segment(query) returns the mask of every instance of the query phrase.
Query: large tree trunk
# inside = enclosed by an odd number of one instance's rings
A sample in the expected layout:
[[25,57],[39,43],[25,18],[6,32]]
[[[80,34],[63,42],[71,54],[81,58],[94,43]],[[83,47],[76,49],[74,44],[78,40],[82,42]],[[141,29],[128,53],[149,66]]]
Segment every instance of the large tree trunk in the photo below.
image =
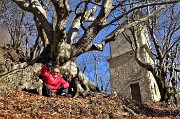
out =
[[165,102],[165,97],[166,93],[165,95],[166,91],[165,82],[164,82],[159,78],[157,78],[156,81],[160,92],[161,98],[162,103],[164,100]]

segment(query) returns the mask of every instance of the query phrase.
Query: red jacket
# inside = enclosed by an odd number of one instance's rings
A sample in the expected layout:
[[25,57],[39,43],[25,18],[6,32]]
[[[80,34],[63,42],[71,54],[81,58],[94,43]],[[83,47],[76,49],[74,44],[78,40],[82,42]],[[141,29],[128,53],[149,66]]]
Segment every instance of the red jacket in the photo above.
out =
[[53,92],[57,92],[57,90],[60,86],[64,86],[64,88],[69,88],[69,83],[64,80],[59,74],[56,79],[55,77],[54,79],[54,76],[49,72],[47,72],[47,67],[48,66],[44,65],[41,70],[41,75],[43,76],[44,80],[44,84],[46,84]]

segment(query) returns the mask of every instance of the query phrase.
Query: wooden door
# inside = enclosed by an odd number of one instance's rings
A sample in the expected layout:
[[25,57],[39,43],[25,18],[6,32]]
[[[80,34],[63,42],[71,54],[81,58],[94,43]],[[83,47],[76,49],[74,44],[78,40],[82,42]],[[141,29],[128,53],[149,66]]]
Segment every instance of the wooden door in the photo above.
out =
[[141,96],[139,83],[133,83],[135,84],[130,84],[131,93],[132,99],[138,102],[143,102],[141,100]]

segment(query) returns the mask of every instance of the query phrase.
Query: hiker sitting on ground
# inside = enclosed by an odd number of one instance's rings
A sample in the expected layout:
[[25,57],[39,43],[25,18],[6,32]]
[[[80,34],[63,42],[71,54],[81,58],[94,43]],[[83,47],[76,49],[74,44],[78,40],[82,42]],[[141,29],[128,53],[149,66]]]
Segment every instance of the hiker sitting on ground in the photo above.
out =
[[54,67],[53,68],[51,72],[50,69],[52,68],[52,64],[50,63],[49,62],[46,66],[46,64],[42,67],[41,71],[41,75],[42,75],[44,81],[43,84],[43,95],[47,96],[51,96],[55,94],[57,95],[66,96],[68,92],[69,84],[69,83],[64,80],[61,76],[60,74],[60,70],[58,66]]

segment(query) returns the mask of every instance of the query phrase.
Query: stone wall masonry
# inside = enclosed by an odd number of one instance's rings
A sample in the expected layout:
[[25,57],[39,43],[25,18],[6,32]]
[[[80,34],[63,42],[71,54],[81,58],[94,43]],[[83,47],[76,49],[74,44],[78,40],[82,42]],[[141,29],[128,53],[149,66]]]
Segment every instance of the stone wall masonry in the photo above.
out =
[[[157,85],[155,80],[151,73],[145,69],[140,66],[139,65],[135,60],[133,51],[132,51],[115,58],[113,58],[110,60],[109,61],[110,65],[111,79],[111,85],[112,93],[115,92],[119,95],[123,96],[127,98],[132,98],[131,95],[130,84],[139,83],[141,95],[142,102],[151,101],[159,101],[160,97],[160,93],[159,93]],[[141,55],[141,58],[145,61],[152,61],[151,59],[147,60],[148,56],[146,53],[145,55]],[[143,50],[141,51],[144,52]],[[141,53],[143,54],[145,53]],[[155,90],[156,88],[156,92]]]

